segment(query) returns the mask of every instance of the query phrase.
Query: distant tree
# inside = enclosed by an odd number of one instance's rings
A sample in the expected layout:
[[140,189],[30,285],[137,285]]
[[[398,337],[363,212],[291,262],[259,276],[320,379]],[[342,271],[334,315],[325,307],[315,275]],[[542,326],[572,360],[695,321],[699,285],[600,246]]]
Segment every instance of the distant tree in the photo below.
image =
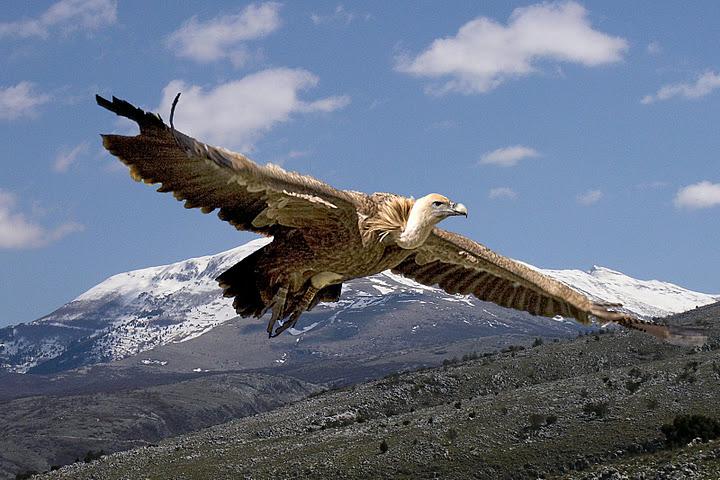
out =
[[529,416],[529,430],[533,431],[537,431],[541,429],[545,422],[546,417],[543,415],[534,413]]
[[89,463],[95,460],[99,459],[105,455],[107,454],[104,450],[92,451],[94,450],[89,450],[86,454],[84,458],[84,462]]
[[542,338],[538,337],[533,342],[532,347],[538,347],[542,345],[543,345],[544,342]]
[[591,414],[598,418],[602,418],[606,416],[609,411],[609,403],[605,401],[603,402],[590,402],[584,405],[583,410],[586,414],[590,415]]
[[21,472],[16,474],[15,479],[16,480],[26,480],[39,473],[39,472],[31,470],[26,470],[28,471]]
[[697,414],[692,415],[680,415],[675,417],[672,424],[664,424],[661,428],[662,433],[666,436],[667,442],[670,446],[677,446],[686,444],[699,437],[703,442],[720,438],[720,423],[717,419]]

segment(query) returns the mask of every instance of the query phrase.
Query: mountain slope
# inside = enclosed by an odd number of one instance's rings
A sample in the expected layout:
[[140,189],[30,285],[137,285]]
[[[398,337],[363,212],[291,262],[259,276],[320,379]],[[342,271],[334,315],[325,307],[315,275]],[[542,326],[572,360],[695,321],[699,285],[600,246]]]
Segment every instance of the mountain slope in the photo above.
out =
[[[586,336],[567,342],[551,342],[526,350],[501,353],[438,368],[393,375],[378,381],[327,392],[281,408],[166,441],[155,447],[138,449],[114,455],[88,465],[79,463],[42,478],[90,479],[95,478],[258,478],[481,478],[506,479],[568,478],[578,479],[643,478],[718,478],[718,443],[702,445],[705,455],[694,455],[692,468],[686,476],[677,466],[659,476],[652,466],[658,463],[653,454],[662,451],[668,458],[665,464],[674,464],[679,451],[666,449],[660,427],[681,413],[698,414],[717,418],[717,393],[720,388],[720,322],[720,303],[669,318],[672,323],[689,327],[704,327],[711,340],[702,352],[673,346],[635,332],[620,330],[603,335]],[[650,465],[643,476],[628,476],[623,463]],[[624,474],[587,473],[611,464]]]
[[[0,368],[17,372],[50,372],[121,359],[161,346],[192,340],[235,317],[230,300],[222,297],[214,279],[225,270],[267,243],[270,239],[259,239],[219,254],[191,259],[169,265],[126,272],[111,277],[50,314],[33,322],[0,329]],[[329,329],[335,339],[351,336],[367,328],[366,319],[381,317],[392,320],[404,313],[412,318],[408,324],[383,322],[376,336],[386,336],[401,327],[398,337],[416,335],[424,330],[432,337],[432,329],[439,329],[438,320],[445,320],[449,327],[471,338],[476,336],[521,333],[528,335],[568,335],[578,329],[571,321],[542,319],[504,309],[471,297],[445,294],[442,290],[421,285],[388,271],[371,277],[347,282],[340,301],[334,304],[323,304],[302,318],[298,328],[289,330],[291,336],[300,337],[311,330]],[[716,297],[687,290],[670,283],[638,280],[602,267],[596,267],[588,273],[576,270],[541,270],[594,298],[621,303],[632,312],[645,317],[663,316],[713,302]],[[252,330],[256,342],[268,343],[259,331]],[[247,320],[249,324],[262,325],[255,320]],[[475,328],[464,330],[466,324]]]
[[668,282],[664,282],[656,280],[639,280],[628,276],[620,272],[605,267],[595,266],[588,272],[577,270],[558,270],[546,269],[541,271],[594,298],[614,303],[621,303],[624,309],[645,317],[663,317],[688,310],[720,300],[720,295],[710,295],[689,290]]

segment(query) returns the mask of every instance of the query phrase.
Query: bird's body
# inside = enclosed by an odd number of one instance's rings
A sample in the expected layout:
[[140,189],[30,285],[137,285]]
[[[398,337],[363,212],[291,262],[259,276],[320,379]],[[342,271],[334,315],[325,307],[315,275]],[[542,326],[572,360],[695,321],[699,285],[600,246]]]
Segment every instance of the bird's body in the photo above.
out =
[[[421,206],[420,202],[390,194],[378,193],[369,196],[353,191],[357,214],[344,222],[333,222],[329,225],[320,222],[302,227],[278,230],[271,243],[217,278],[226,296],[235,297],[235,309],[243,316],[260,316],[269,308],[274,309],[268,329],[288,315],[292,318],[276,334],[291,326],[303,312],[310,309],[319,301],[338,301],[342,283],[352,279],[368,276],[397,267],[416,251],[415,246],[422,245],[435,224],[419,222],[409,223],[416,228],[407,228],[415,205]],[[450,203],[445,197],[437,195],[427,198],[431,202]],[[256,289],[251,297],[247,294]]]
[[189,208],[200,208],[205,214],[217,209],[219,217],[237,228],[273,237],[273,241],[225,272],[217,279],[225,295],[234,298],[233,306],[240,315],[259,317],[271,310],[267,331],[272,337],[294,325],[302,313],[313,308],[318,302],[339,300],[343,282],[389,270],[428,285],[436,285],[451,293],[473,294],[480,299],[539,315],[572,317],[582,323],[588,323],[591,316],[645,331],[661,338],[673,338],[667,328],[613,310],[517,261],[504,257],[469,239],[437,228],[435,224],[452,215],[468,215],[465,207],[437,194],[427,195],[416,200],[388,193],[365,194],[361,192],[338,190],[311,177],[289,172],[273,165],[262,166],[237,153],[203,144],[165,125],[159,116],[145,112],[122,100],[109,101],[98,96],[97,101],[103,107],[138,123],[141,133],[136,136],[103,135],[104,146],[128,166],[134,179],[150,183],[161,183],[160,191],[170,191]]

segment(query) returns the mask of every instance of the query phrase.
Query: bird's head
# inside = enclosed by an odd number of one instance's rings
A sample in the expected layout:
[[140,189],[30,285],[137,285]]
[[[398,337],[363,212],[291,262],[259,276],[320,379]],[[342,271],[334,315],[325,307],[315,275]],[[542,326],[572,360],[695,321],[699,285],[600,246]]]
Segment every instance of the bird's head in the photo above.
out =
[[453,216],[463,215],[467,217],[468,214],[467,209],[463,204],[452,202],[445,196],[436,193],[432,193],[417,200],[415,205],[427,220],[429,220],[432,224],[436,224],[448,217]]
[[437,194],[429,194],[415,201],[412,205],[403,230],[397,238],[396,242],[401,248],[410,249],[416,248],[423,244],[430,234],[435,225],[446,218],[452,216],[463,215],[467,216],[467,209],[463,204],[451,202],[447,197]]

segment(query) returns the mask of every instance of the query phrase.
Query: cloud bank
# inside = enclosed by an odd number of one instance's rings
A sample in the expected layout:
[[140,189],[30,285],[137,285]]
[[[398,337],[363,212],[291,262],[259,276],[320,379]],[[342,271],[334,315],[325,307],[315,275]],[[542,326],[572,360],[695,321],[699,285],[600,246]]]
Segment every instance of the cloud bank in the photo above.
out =
[[47,228],[29,218],[23,213],[17,211],[17,200],[15,195],[0,188],[0,249],[24,249],[44,247],[74,232],[83,230],[83,226],[74,222],[66,222],[54,228]]
[[720,183],[712,183],[708,181],[703,181],[681,188],[676,194],[674,202],[678,208],[699,209],[720,206]]
[[491,199],[513,199],[517,198],[517,193],[509,187],[498,187],[490,189],[488,196]]
[[350,102],[350,97],[344,95],[327,97],[309,102],[298,97],[300,92],[316,86],[319,81],[318,77],[303,69],[278,68],[265,70],[245,76],[241,79],[221,84],[210,90],[194,85],[189,85],[180,80],[173,80],[164,88],[161,103],[156,111],[169,113],[173,99],[177,92],[183,92],[176,110],[176,124],[178,128],[206,142],[247,151],[260,136],[277,124],[290,120],[292,116],[300,113],[329,112],[342,108]]
[[517,165],[522,159],[533,158],[540,156],[540,155],[535,149],[520,145],[515,145],[513,146],[499,148],[490,152],[483,154],[479,162],[481,164],[487,164],[505,167],[509,167]]
[[237,14],[219,16],[203,22],[193,17],[186,22],[177,30],[170,34],[166,40],[166,44],[177,56],[186,58],[202,63],[206,63],[228,58],[237,66],[243,65],[249,56],[245,42],[262,38],[277,30],[281,24],[279,13],[281,5],[272,1],[259,4],[250,4]]
[[581,194],[576,197],[579,204],[586,206],[589,206],[597,203],[602,199],[603,195],[602,191],[596,189],[594,190],[589,190]]
[[643,97],[641,103],[646,104],[650,104],[658,101],[662,101],[677,97],[688,99],[697,99],[705,96],[720,88],[720,75],[709,71],[698,76],[694,82],[690,83],[683,83],[671,84],[663,86],[654,94]]
[[10,37],[29,38],[34,37],[46,39],[54,32],[59,32],[63,34],[67,34],[78,31],[90,32],[115,23],[117,19],[117,3],[113,0],[62,0],[53,4],[49,8],[36,18],[24,19],[11,22],[0,22],[0,37]]
[[23,81],[14,86],[6,87],[0,87],[0,119],[9,120],[24,117],[34,117],[37,113],[37,107],[46,103],[50,100],[50,96],[46,94],[38,93],[31,82]]
[[512,13],[506,26],[486,17],[479,17],[463,25],[455,36],[434,40],[426,50],[414,57],[404,56],[397,61],[396,70],[416,76],[433,78],[450,77],[444,83],[432,86],[427,90],[431,93],[457,92],[467,94],[488,92],[509,79],[528,75],[536,71],[538,63],[542,61],[568,62],[593,67],[620,61],[628,47],[626,39],[609,35],[592,28],[585,8],[576,2],[542,3],[515,9]]

